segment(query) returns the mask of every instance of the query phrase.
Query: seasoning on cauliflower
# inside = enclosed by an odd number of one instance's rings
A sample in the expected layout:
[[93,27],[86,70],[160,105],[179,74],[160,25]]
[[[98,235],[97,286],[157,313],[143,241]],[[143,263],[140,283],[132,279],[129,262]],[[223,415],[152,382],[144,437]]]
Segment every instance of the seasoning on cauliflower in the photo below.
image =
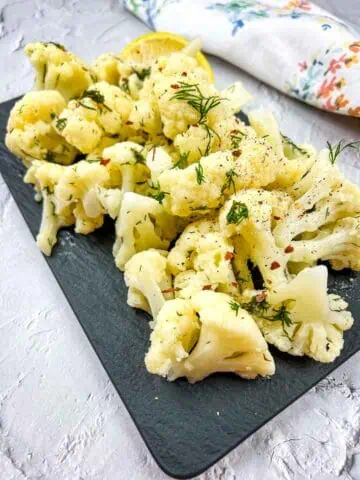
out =
[[151,373],[167,377],[177,364],[186,358],[196,342],[198,338],[200,326],[195,312],[190,302],[180,299],[166,301],[158,315],[155,326],[150,338],[151,345],[145,357],[145,362],[147,370]]
[[66,100],[80,96],[96,79],[90,68],[75,55],[67,50],[61,45],[53,42],[41,43],[29,43],[25,48],[25,52],[36,71],[36,81],[35,85],[37,90],[56,90],[60,92]]
[[68,164],[72,163],[78,151],[66,142],[54,129],[51,124],[54,119],[58,116],[65,107],[65,102],[61,94],[55,91],[43,91],[41,92],[29,92],[20,100],[16,103],[10,113],[7,128],[7,132],[5,142],[10,151],[18,157],[23,159],[25,165],[29,166],[34,159],[64,164]]
[[116,222],[116,240],[113,249],[116,265],[120,270],[124,270],[126,264],[134,254],[151,248],[160,249],[168,249],[171,240],[176,236],[178,227],[176,219],[167,213],[159,202],[152,198],[147,197],[131,192],[126,192],[123,197],[119,216]]
[[91,65],[91,69],[94,74],[99,82],[106,82],[113,85],[119,85],[120,78],[119,65],[121,61],[120,57],[113,53],[106,53],[102,54],[93,61]]
[[154,184],[158,182],[160,174],[165,171],[169,170],[173,168],[173,162],[172,158],[166,151],[163,147],[153,147],[147,155],[146,158],[146,164],[151,173],[151,180]]
[[[106,193],[98,188],[109,186],[110,176],[108,169],[99,163],[89,163],[85,161],[81,161],[71,166],[62,166],[40,161],[34,161],[24,178],[25,183],[34,184],[36,191],[41,194],[40,198],[44,198],[43,211],[43,219],[38,238],[38,245],[45,254],[50,255],[52,247],[56,244],[56,232],[63,226],[69,226],[75,223],[75,232],[86,235],[103,225],[104,214],[110,213],[114,217],[120,209],[120,198],[118,193],[111,189]],[[50,229],[52,233],[51,240],[46,243],[42,239],[48,238]]]
[[274,288],[283,283],[287,282],[288,275],[287,268],[288,256],[284,249],[278,247],[272,232],[272,224],[275,217],[280,218],[283,212],[289,207],[291,200],[284,192],[249,189],[240,192],[230,198],[226,203],[222,209],[219,216],[220,228],[224,235],[228,237],[239,235],[244,239],[252,262],[257,265],[261,273],[266,286],[270,288]]
[[207,214],[213,209],[219,208],[223,203],[225,198],[229,195],[244,188],[266,186],[275,180],[279,165],[278,158],[270,144],[263,139],[250,138],[244,140],[241,145],[241,150],[217,152],[204,157],[197,163],[191,165],[184,169],[174,169],[166,171],[158,178],[162,190],[168,192],[164,202],[164,207],[174,215],[183,216],[189,216],[194,213],[201,214]]
[[200,220],[187,226],[177,241],[175,245],[170,251],[168,259],[168,267],[170,272],[176,276],[182,272],[191,271],[195,271],[196,275],[187,275],[186,280],[182,274],[181,279],[174,278],[178,289],[182,282],[185,288],[184,292],[180,291],[178,295],[184,298],[189,297],[201,290],[216,290],[237,293],[237,286],[231,262],[234,256],[233,252],[234,248],[231,242],[220,233],[218,223],[214,220]]
[[135,133],[131,126],[127,124],[128,119],[132,106],[132,101],[119,87],[103,82],[99,82],[94,84],[82,94],[81,98],[71,100],[61,114],[55,125],[56,129],[69,143],[77,148],[83,153],[90,153],[96,149],[104,136],[115,135],[119,135],[123,141]]
[[125,282],[128,287],[128,304],[133,307],[142,309],[152,315],[154,325],[157,320],[158,315],[165,302],[173,298],[172,278],[170,274],[167,270],[167,252],[151,248],[135,254],[125,265]]
[[[200,327],[200,337],[189,355],[182,362],[172,363],[168,378],[172,380],[184,376],[192,383],[199,381],[216,372],[232,372],[246,379],[255,379],[258,375],[266,376],[275,374],[275,366],[273,358],[261,333],[253,318],[234,301],[230,295],[208,291],[197,293],[191,300],[191,305],[199,317]],[[159,327],[156,325],[155,330]]]
[[251,126],[259,137],[266,137],[267,141],[272,145],[281,161],[282,165],[277,172],[277,178],[273,185],[274,188],[284,188],[292,186],[295,182],[299,181],[312,165],[316,157],[316,149],[311,145],[297,145],[287,137],[281,133],[277,122],[272,112],[267,110],[254,110],[248,114],[249,121]]
[[275,290],[264,293],[262,297],[267,304],[263,314],[256,317],[261,330],[267,342],[274,345],[280,350],[298,356],[306,355],[318,361],[326,363],[334,361],[339,355],[343,347],[343,331],[348,330],[353,325],[353,319],[350,312],[346,311],[347,303],[339,296],[327,294],[327,284],[328,272],[324,265],[302,270],[289,284],[284,284]]

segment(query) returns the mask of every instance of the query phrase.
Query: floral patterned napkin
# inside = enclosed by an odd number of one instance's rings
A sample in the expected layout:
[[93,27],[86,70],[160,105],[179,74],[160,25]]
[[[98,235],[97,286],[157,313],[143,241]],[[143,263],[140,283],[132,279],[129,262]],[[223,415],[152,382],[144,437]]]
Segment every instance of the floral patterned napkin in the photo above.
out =
[[126,7],[154,30],[175,32],[188,38],[200,37],[203,41],[205,51],[225,59],[279,90],[300,100],[327,111],[360,117],[360,36],[341,20],[306,0],[266,0],[262,1],[242,0],[221,1],[205,0],[125,0]]

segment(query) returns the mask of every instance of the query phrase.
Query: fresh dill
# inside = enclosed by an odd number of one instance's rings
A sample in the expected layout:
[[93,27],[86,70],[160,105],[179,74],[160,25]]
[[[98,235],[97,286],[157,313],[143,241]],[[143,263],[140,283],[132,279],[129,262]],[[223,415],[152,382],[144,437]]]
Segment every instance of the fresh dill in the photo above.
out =
[[270,306],[266,299],[265,295],[259,295],[252,297],[250,301],[242,304],[242,308],[243,308],[248,311],[248,312],[257,316],[263,316],[266,311],[270,308]]
[[126,94],[130,95],[129,81],[128,79],[124,79],[119,86]]
[[286,136],[281,133],[282,141],[287,144],[291,147],[293,151],[297,151],[301,154],[304,155],[308,155],[308,152],[304,149],[301,148],[293,142],[290,138]]
[[342,152],[346,149],[350,148],[359,151],[360,145],[360,141],[358,141],[350,142],[346,144],[344,139],[342,139],[335,145],[331,145],[329,141],[327,144],[329,151],[329,159],[331,163],[332,164],[336,164],[335,163]]
[[223,186],[221,190],[221,192],[223,195],[225,191],[233,189],[233,193],[235,194],[236,192],[236,188],[234,178],[238,176],[236,172],[232,169],[230,169],[230,170],[226,172],[226,181]]
[[210,152],[211,148],[211,144],[213,137],[216,136],[220,142],[221,140],[221,139],[218,133],[211,127],[210,127],[205,123],[200,125],[205,129],[207,140],[207,144],[204,152],[202,152],[199,148],[201,156],[208,156]]
[[249,214],[247,205],[246,204],[242,202],[238,202],[234,200],[230,209],[227,214],[226,219],[227,219],[227,223],[231,224],[235,224],[237,225],[241,223],[244,219],[248,218]]
[[196,178],[198,185],[200,185],[206,182],[204,174],[203,167],[199,161],[195,168],[196,174]]
[[44,43],[45,46],[52,45],[65,52],[67,51],[65,47],[61,44],[51,41]]
[[[95,89],[89,89],[84,92],[80,98],[80,100],[86,99],[87,98],[91,99],[94,103],[98,104],[100,108],[104,108],[110,112],[112,111],[105,103],[105,98],[103,94],[98,90],[94,88]],[[90,107],[85,106],[82,102],[78,101],[83,107],[88,108]]]
[[229,303],[231,310],[235,312],[237,317],[240,307],[241,309],[241,305],[235,301],[234,300],[230,300]]
[[292,326],[293,322],[291,318],[291,314],[290,313],[287,309],[286,305],[283,303],[278,309],[274,309],[275,314],[269,317],[266,317],[267,320],[274,321],[280,321],[282,324],[283,329],[285,329],[285,327],[289,327]]
[[143,154],[134,148],[131,148],[131,150],[134,156],[135,160],[135,164],[145,164],[146,160]]
[[245,135],[244,133],[237,129],[230,131],[230,137],[232,149],[236,149],[240,147],[239,146]]
[[152,198],[156,200],[162,205],[164,198],[165,200],[165,195],[168,193],[161,191],[159,191],[159,192],[153,195],[151,195]]
[[187,163],[188,157],[190,152],[183,152],[185,153],[181,153],[180,156],[179,160],[173,165],[172,169],[178,168],[179,169],[183,169],[187,167]]
[[133,68],[132,71],[137,76],[139,80],[143,81],[150,76],[151,72],[151,67],[147,67],[149,68],[144,68],[140,70],[135,70],[137,69]]
[[59,118],[56,122],[56,128],[60,131],[61,131],[65,128],[67,123],[67,119],[65,118]]
[[219,96],[216,95],[207,97],[203,95],[200,89],[198,84],[191,84],[184,82],[179,82],[179,87],[175,94],[170,99],[185,101],[199,113],[199,119],[198,124],[202,125],[206,123],[206,118],[209,112],[220,104],[222,100]]
[[44,160],[51,163],[56,163],[55,158],[55,156],[53,152],[49,150],[47,150]]

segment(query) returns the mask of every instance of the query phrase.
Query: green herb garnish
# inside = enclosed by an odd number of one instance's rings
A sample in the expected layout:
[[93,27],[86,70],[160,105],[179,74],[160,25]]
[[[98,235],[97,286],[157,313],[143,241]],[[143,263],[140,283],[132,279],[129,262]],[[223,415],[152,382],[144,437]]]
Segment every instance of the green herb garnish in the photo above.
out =
[[[112,111],[105,103],[105,98],[104,96],[99,90],[95,89],[89,89],[84,92],[80,98],[80,100],[88,98],[92,100],[94,103],[98,104],[100,108],[104,108],[110,112]],[[91,109],[93,109],[92,108],[85,105],[81,102],[79,101],[80,105],[86,108]]]
[[304,149],[301,148],[293,142],[290,138],[286,136],[281,133],[282,141],[287,144],[291,147],[293,151],[297,151],[301,154],[304,155],[308,155],[308,152]]
[[241,309],[241,305],[235,301],[234,300],[230,300],[232,301],[229,301],[229,304],[232,311],[235,311],[237,317],[240,307]]
[[67,123],[67,119],[65,118],[59,118],[56,122],[56,128],[60,131],[61,131],[65,128]]
[[144,68],[141,70],[137,70],[134,68],[133,67],[132,72],[136,74],[136,75],[139,79],[139,80],[143,81],[148,77],[150,76],[151,72],[151,67],[147,67],[149,68]]
[[245,203],[241,202],[233,201],[232,205],[226,217],[227,221],[227,223],[231,224],[235,224],[237,225],[241,223],[244,219],[248,218],[249,214],[247,205]]
[[134,148],[131,148],[131,150],[134,156],[135,160],[135,164],[145,164],[146,160],[143,154]]
[[195,168],[196,174],[197,183],[200,185],[206,182],[202,165],[201,165],[200,161],[199,161]]
[[187,160],[190,152],[184,152],[186,153],[181,153],[180,156],[179,160],[173,165],[172,169],[178,168],[179,169],[183,169],[187,167]]
[[331,163],[332,164],[336,164],[335,163],[342,152],[346,149],[350,148],[359,151],[360,143],[360,141],[356,141],[345,144],[345,140],[343,139],[342,139],[335,145],[334,146],[329,143],[331,142],[327,142],[327,144],[329,151],[329,159]]
[[221,190],[221,192],[223,195],[226,190],[231,190],[232,187],[234,193],[236,193],[236,188],[234,178],[238,176],[236,172],[232,169],[230,169],[230,170],[226,172],[226,181],[223,186]]

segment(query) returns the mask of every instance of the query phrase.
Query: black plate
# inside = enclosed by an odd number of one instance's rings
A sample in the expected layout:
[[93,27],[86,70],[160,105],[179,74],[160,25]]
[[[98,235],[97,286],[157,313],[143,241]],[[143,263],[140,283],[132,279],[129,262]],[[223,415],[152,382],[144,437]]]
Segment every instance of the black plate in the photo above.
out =
[[[145,371],[144,358],[150,332],[147,315],[129,308],[126,303],[127,290],[121,273],[115,267],[111,251],[114,238],[114,228],[112,222],[108,222],[103,228],[88,236],[74,235],[71,230],[60,233],[60,243],[54,250],[53,256],[47,260],[52,270],[110,378],[120,395],[149,449],[160,467],[168,474],[177,478],[189,478],[201,473],[244,440],[359,350],[360,346],[360,324],[356,322],[352,329],[345,333],[345,349],[335,363],[322,365],[309,359],[293,357],[273,351],[277,369],[276,375],[270,380],[245,381],[233,375],[215,375],[196,385],[190,385],[183,380],[170,383]],[[34,201],[32,187],[23,183],[22,178],[25,169],[7,150],[2,141],[0,145],[0,169],[33,235],[38,231],[41,215],[41,206]],[[360,306],[358,298],[360,276],[350,273],[330,274],[330,289],[346,298],[355,317],[359,317]],[[0,105],[0,126],[3,139],[8,115],[14,100]]]

